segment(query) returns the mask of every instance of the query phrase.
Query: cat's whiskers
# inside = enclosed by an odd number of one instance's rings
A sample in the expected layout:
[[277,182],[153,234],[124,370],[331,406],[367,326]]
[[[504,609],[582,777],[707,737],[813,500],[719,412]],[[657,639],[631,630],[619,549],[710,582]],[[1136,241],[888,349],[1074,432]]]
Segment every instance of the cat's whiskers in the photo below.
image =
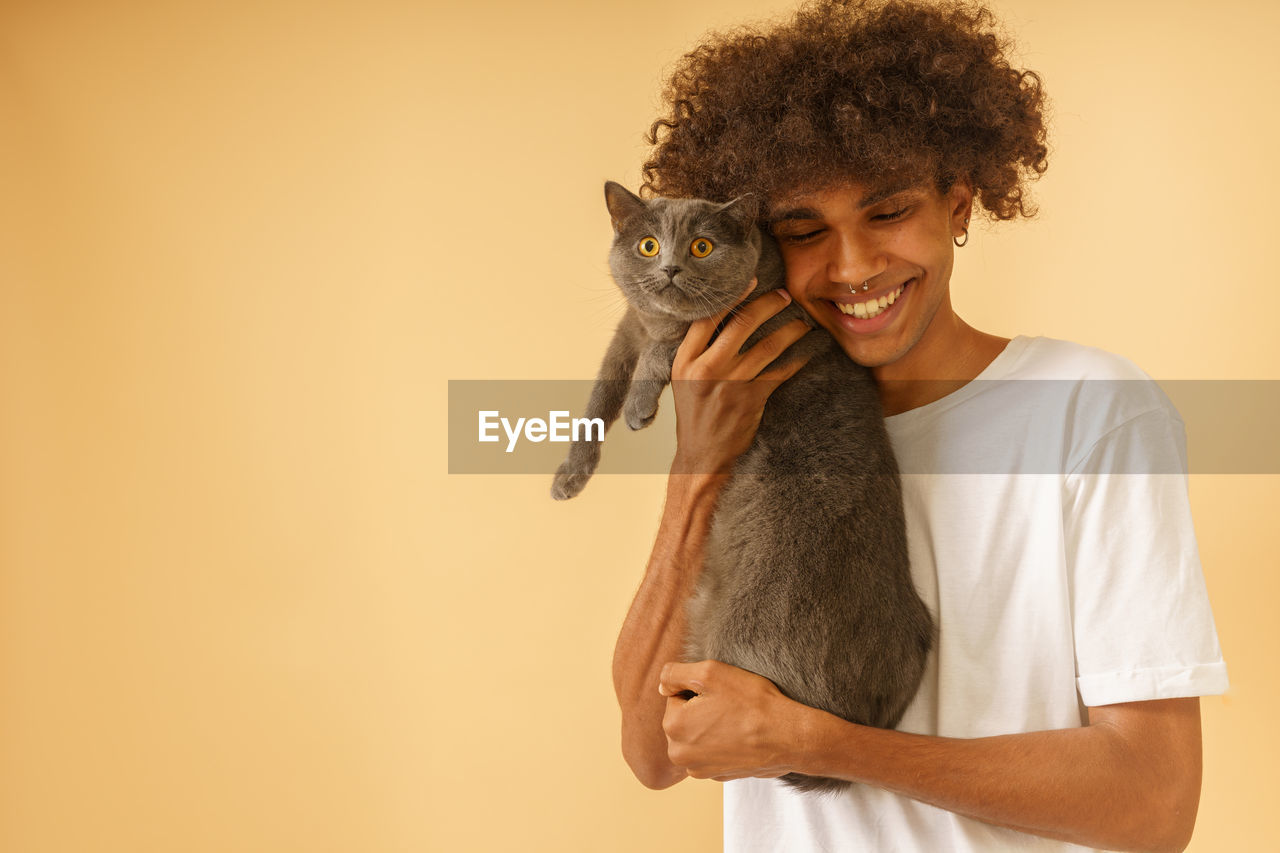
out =
[[623,300],[619,300],[596,308],[592,315],[593,322],[606,322],[615,323],[621,319],[625,314],[627,309],[627,303]]
[[586,293],[582,298],[582,302],[590,307],[590,318],[593,322],[618,321],[628,308],[625,295],[613,283],[604,286],[584,287]]
[[[706,294],[697,290],[690,294],[698,303],[705,306],[706,310],[702,316],[713,316],[719,313],[722,308],[717,307],[714,301]],[[699,284],[704,283],[699,280]]]
[[644,275],[635,277],[635,282],[645,291],[656,295],[674,286],[685,300],[706,309],[698,312],[698,316],[713,316],[723,310],[725,306],[721,305],[707,293],[707,281],[705,277],[694,276],[686,271],[679,284],[675,284],[670,278],[664,275]]

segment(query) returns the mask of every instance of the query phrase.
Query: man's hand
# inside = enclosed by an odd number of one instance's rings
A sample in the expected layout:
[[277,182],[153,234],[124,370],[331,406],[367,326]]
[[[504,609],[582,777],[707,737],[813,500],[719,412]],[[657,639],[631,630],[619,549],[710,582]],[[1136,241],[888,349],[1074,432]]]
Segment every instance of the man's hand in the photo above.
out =
[[[677,451],[672,473],[728,473],[737,457],[749,447],[759,425],[768,396],[781,384],[798,372],[805,362],[798,359],[779,368],[765,370],[784,350],[811,329],[802,319],[784,325],[753,345],[746,353],[738,352],[753,332],[792,301],[784,289],[763,295],[747,306],[736,306],[716,316],[694,321],[677,351],[672,367],[672,389],[677,415]],[[730,313],[734,313],[713,342],[716,328]]]
[[810,709],[785,697],[770,680],[722,662],[709,660],[696,663],[668,663],[661,673],[659,691],[667,700],[663,724],[668,743],[668,759],[691,777],[725,781],[748,777],[776,778],[792,771],[791,761],[806,729],[805,721]]

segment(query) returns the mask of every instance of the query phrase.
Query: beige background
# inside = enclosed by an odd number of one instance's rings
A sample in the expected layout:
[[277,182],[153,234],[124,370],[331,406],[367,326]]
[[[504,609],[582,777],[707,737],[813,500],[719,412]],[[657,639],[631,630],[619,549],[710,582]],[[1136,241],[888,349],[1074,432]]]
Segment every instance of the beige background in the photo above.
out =
[[[636,185],[662,70],[708,28],[787,9],[766,0],[430,4],[407,2],[9,2],[0,12],[0,846],[19,853],[102,851],[704,851],[719,847],[719,786],[709,782],[649,793],[632,780],[619,756],[609,665],[614,634],[640,574],[659,512],[661,477],[604,477],[571,505],[552,504],[544,477],[449,476],[446,472],[446,379],[590,377],[619,310],[603,263],[609,234],[599,186],[608,177]],[[984,330],[1070,338],[1125,354],[1158,378],[1280,378],[1276,236],[1280,6],[1274,3],[1005,0],[996,4],[1055,99],[1053,149],[1037,222],[979,229],[959,257],[953,292],[961,314]],[[1195,851],[1275,849],[1277,534],[1280,477],[1194,477],[1191,486],[1204,563],[1233,683],[1230,695],[1203,700],[1207,767]]]

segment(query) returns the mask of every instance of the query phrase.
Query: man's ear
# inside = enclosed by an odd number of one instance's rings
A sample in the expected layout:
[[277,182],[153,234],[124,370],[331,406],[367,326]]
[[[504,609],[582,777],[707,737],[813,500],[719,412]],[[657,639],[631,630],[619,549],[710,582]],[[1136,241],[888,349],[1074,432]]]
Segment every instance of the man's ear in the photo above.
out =
[[609,211],[615,233],[619,233],[624,223],[633,216],[647,208],[646,202],[638,196],[632,193],[619,183],[612,181],[607,181],[604,188],[606,204]]
[[951,206],[950,212],[953,223],[963,223],[963,228],[967,230],[971,217],[974,199],[974,193],[971,182],[966,177],[958,177],[952,184],[948,192],[948,200]]
[[743,238],[747,235],[755,225],[759,211],[759,201],[755,195],[749,193],[738,197],[720,206],[717,211],[726,215],[741,227]]

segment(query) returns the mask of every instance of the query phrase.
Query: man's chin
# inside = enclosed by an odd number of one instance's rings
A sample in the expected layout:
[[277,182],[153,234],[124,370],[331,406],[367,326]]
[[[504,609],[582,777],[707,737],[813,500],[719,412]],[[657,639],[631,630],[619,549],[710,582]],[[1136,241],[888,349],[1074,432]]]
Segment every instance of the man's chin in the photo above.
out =
[[851,360],[864,367],[871,369],[882,367],[896,362],[903,354],[890,347],[877,347],[868,342],[850,342],[837,339],[842,349]]

